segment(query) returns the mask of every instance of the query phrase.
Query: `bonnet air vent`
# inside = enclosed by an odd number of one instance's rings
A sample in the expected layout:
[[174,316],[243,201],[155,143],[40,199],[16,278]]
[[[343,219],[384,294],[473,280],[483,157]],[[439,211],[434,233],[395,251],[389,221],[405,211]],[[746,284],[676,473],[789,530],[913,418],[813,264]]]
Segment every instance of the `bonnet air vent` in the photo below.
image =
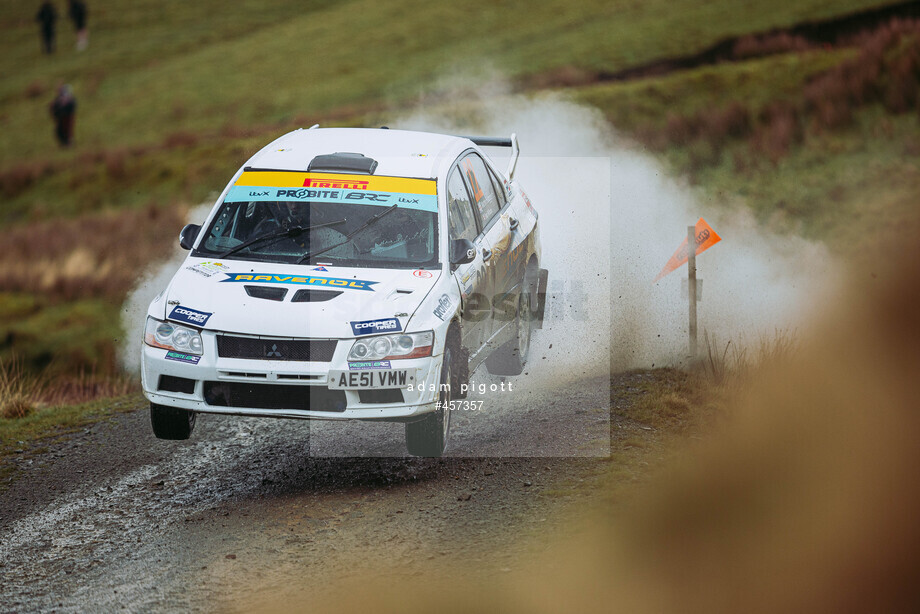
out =
[[330,300],[342,294],[342,291],[319,290],[301,289],[296,292],[290,302],[320,302]]
[[246,285],[244,287],[248,295],[252,297],[257,298],[278,301],[282,301],[286,295],[288,289],[284,288]]
[[367,157],[360,153],[340,152],[335,153],[315,156],[308,166],[307,171],[325,171],[369,174],[373,174],[378,164],[376,160]]

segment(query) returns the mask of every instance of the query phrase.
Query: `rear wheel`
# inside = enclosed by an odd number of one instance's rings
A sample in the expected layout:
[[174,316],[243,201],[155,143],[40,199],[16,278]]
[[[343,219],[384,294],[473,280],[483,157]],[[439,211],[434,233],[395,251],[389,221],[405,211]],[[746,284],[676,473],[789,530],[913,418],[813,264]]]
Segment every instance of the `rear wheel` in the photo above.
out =
[[504,344],[489,357],[486,362],[487,369],[490,374],[504,376],[514,376],[522,373],[527,360],[531,339],[533,319],[533,309],[531,291],[525,286],[519,294],[513,337],[510,341]]
[[453,355],[456,350],[448,345],[445,349],[442,365],[438,398],[439,404],[435,412],[429,413],[422,420],[405,424],[406,443],[409,453],[415,456],[432,457],[438,457],[442,455],[448,439],[450,423],[453,376]]
[[158,439],[173,440],[183,440],[188,439],[195,426],[196,418],[195,412],[178,408],[169,407],[155,404],[151,404],[150,409],[151,424],[155,435]]

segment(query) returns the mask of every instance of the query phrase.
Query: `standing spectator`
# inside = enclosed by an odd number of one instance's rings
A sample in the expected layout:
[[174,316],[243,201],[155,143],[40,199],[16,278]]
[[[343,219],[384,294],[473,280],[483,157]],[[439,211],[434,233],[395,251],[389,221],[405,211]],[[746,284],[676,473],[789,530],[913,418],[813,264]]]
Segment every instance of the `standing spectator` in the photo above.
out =
[[70,0],[69,7],[69,15],[73,22],[77,36],[77,42],[76,49],[79,51],[85,50],[88,45],[88,29],[86,24],[87,18],[87,6],[83,0]]
[[46,54],[50,54],[54,52],[55,48],[55,23],[57,19],[57,12],[51,1],[45,1],[41,6],[36,16],[36,20],[40,23],[42,41],[44,50]]
[[76,100],[70,86],[65,84],[60,86],[57,95],[50,105],[51,114],[55,122],[55,134],[59,142],[62,147],[69,147],[73,137],[75,118]]

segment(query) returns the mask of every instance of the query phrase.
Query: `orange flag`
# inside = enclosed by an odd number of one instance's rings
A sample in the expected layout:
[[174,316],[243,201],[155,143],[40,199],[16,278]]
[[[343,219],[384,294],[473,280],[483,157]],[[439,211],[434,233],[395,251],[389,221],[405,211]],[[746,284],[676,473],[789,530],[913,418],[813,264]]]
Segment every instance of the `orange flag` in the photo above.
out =
[[[695,226],[696,244],[696,254],[698,255],[721,240],[721,238],[703,218],[700,218]],[[687,262],[689,253],[688,251],[687,238],[685,237],[679,248],[675,252],[653,282],[654,283],[663,277],[681,266]]]

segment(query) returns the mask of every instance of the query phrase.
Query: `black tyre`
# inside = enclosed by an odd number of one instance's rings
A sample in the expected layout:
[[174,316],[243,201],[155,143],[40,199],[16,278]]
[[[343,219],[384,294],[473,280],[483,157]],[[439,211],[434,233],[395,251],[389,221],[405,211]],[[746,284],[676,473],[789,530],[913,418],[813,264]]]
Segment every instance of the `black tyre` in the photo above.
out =
[[534,316],[533,312],[532,297],[530,290],[525,286],[519,294],[517,309],[514,325],[515,329],[512,340],[506,343],[496,350],[486,361],[486,368],[491,375],[512,376],[520,375],[523,371],[529,352]]
[[439,398],[440,403],[439,408],[434,412],[427,414],[422,420],[405,424],[406,443],[408,452],[414,456],[431,457],[439,457],[443,454],[448,440],[451,414],[450,407],[453,396],[454,370],[453,358],[456,351],[449,343],[446,348],[441,370]]
[[196,420],[195,412],[182,409],[151,404],[150,409],[151,423],[155,436],[160,439],[171,440],[184,440],[188,439],[194,428]]

